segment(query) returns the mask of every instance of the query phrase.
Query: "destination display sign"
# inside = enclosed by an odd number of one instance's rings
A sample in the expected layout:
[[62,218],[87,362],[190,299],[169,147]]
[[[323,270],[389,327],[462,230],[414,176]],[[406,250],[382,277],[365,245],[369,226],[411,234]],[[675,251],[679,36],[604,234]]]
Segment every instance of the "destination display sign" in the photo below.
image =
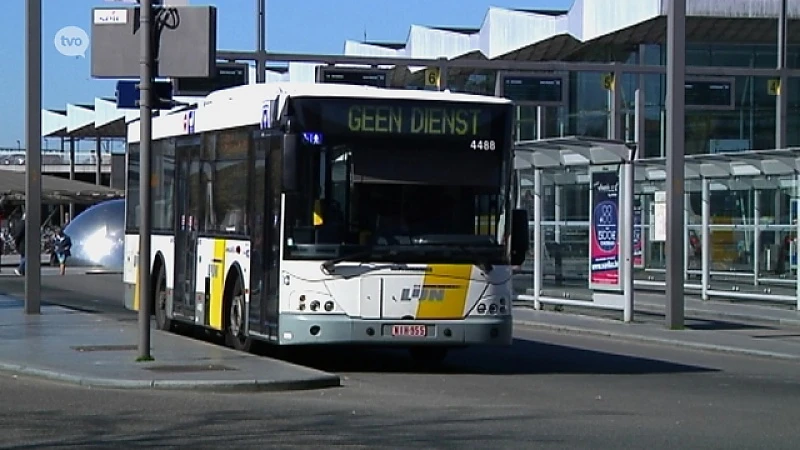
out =
[[294,112],[303,131],[318,132],[326,137],[347,135],[352,137],[419,138],[458,141],[476,149],[495,150],[505,143],[511,132],[512,109],[510,105],[493,105],[458,102],[415,101],[388,99],[294,99]]
[[503,75],[500,95],[518,103],[529,103],[543,106],[548,105],[558,105],[564,102],[564,88],[565,80],[563,76],[557,75]]
[[317,82],[321,83],[338,84],[346,84],[361,85],[379,87],[388,87],[387,71],[383,70],[359,69],[350,68],[318,67]]
[[731,79],[693,79],[687,78],[685,85],[685,104],[687,108],[720,109],[734,109],[734,81]]

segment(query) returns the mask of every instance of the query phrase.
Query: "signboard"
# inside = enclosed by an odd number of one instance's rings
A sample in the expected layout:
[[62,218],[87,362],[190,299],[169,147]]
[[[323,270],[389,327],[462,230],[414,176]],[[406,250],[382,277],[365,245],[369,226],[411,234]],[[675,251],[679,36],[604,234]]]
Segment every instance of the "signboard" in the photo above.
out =
[[619,233],[620,214],[619,189],[620,184],[619,167],[615,166],[610,170],[603,167],[590,171],[590,203],[592,208],[590,218],[589,256],[590,270],[589,285],[590,289],[619,291],[621,287],[620,280],[620,256]]
[[772,96],[776,96],[780,94],[781,88],[781,86],[780,79],[770,79],[768,80],[767,89],[768,95]]
[[525,73],[521,74],[507,73],[501,73],[498,78],[495,95],[507,98],[518,104],[524,104],[538,106],[558,106],[564,104],[566,97],[565,92],[567,81],[565,75],[555,74],[537,74]]
[[633,248],[632,259],[634,268],[644,268],[644,253],[643,230],[643,206],[640,199],[636,199],[634,202],[633,213]]
[[685,84],[685,105],[687,109],[720,110],[731,110],[735,109],[735,87],[733,78],[694,78],[687,77]]
[[358,85],[380,87],[384,88],[389,87],[388,70],[367,68],[348,68],[320,66],[316,70],[316,83],[345,84]]
[[425,69],[424,77],[425,81],[425,88],[432,90],[439,90],[441,83],[441,70],[437,67],[430,67]]
[[[121,80],[117,82],[115,94],[117,108],[122,109],[138,109],[140,97],[139,82],[131,80]],[[151,105],[153,109],[159,110],[172,108],[173,104],[172,85],[170,82],[157,81],[152,84],[151,99]]]
[[[155,20],[164,22],[161,26],[157,26],[154,41],[153,57],[157,62],[153,69],[154,77],[208,77],[213,75],[216,62],[217,40],[217,8],[212,6],[176,6],[178,0],[168,2],[170,9],[167,15]],[[128,78],[138,79],[140,75],[140,58],[141,40],[139,7],[101,7],[92,9],[91,48],[91,75],[95,78],[123,79]],[[158,14],[158,8],[154,8],[154,14]]]
[[511,134],[512,107],[508,105],[495,105],[460,102],[453,103],[390,99],[344,99],[296,98],[291,100],[298,131],[320,133],[327,142],[331,137],[346,136],[348,140],[356,138],[417,139],[442,142],[462,147],[466,150],[487,152],[502,151]]
[[606,90],[613,91],[615,88],[615,78],[613,73],[606,73],[602,75],[602,79],[601,81],[604,89]]
[[212,92],[219,90],[248,84],[249,80],[248,74],[249,68],[247,64],[241,63],[217,63],[214,76],[205,78],[191,77],[174,78],[175,88],[175,95],[182,96],[205,96]]
[[666,191],[657,191],[655,194],[653,208],[653,213],[651,218],[651,222],[653,225],[651,229],[651,241],[656,242],[666,242]]

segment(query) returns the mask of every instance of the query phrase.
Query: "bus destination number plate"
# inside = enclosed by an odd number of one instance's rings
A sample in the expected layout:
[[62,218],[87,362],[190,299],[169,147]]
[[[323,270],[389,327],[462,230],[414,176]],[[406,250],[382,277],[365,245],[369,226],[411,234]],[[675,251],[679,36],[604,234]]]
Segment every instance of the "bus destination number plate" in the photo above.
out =
[[425,337],[427,334],[427,327],[424,325],[392,325],[392,336],[422,337]]

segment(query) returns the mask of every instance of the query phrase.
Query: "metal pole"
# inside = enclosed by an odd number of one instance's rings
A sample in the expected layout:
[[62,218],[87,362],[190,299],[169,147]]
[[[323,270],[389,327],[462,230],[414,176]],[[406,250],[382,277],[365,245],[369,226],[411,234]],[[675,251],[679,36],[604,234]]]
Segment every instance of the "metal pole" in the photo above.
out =
[[563,187],[559,184],[554,183],[553,187],[554,191],[554,204],[555,238],[555,242],[560,245],[561,239],[561,230],[562,210],[562,203]]
[[[683,219],[683,234],[684,240],[683,244],[685,249],[689,249],[690,239],[689,224],[690,194],[685,192],[684,197],[684,205],[685,207]],[[689,264],[690,260],[688,251],[685,250],[683,254],[683,277],[684,282],[689,280]]]
[[633,162],[630,161],[620,167],[624,170],[622,180],[623,205],[622,232],[620,238],[621,245],[622,281],[624,303],[623,318],[624,322],[630,322],[633,320],[634,304],[633,245],[634,222],[633,217],[634,191],[634,169]]
[[95,167],[96,185],[102,185],[102,170],[101,139],[99,136],[96,136],[95,149],[96,159],[95,163]]
[[702,229],[700,239],[701,237],[701,296],[702,300],[709,300],[708,292],[710,283],[710,243],[711,239],[710,220],[710,183],[708,179],[702,177],[701,181],[702,185],[701,203],[702,202],[701,216]]
[[150,182],[151,164],[152,114],[150,100],[150,94],[153,76],[152,69],[153,60],[152,49],[152,23],[153,11],[151,0],[147,0],[141,3],[140,25],[141,41],[140,80],[140,187],[140,208],[139,271],[139,295],[138,320],[140,332],[139,349],[139,360],[151,360],[150,347],[150,333],[151,273],[151,186]]
[[624,88],[623,85],[623,75],[618,66],[615,64],[613,73],[614,81],[614,89],[611,91],[610,120],[611,129],[609,131],[609,138],[620,140],[624,139],[622,132],[622,112],[623,104],[622,93]]
[[25,276],[25,297],[24,306],[25,314],[40,314],[41,280],[41,209],[42,205],[41,178],[41,156],[42,60],[41,39],[42,17],[41,0],[26,0],[26,7],[26,137],[26,186],[25,257],[26,261]]
[[760,231],[760,225],[761,215],[760,211],[761,207],[760,190],[756,189],[753,189],[754,218],[753,231],[754,229],[753,242],[753,251],[752,249],[753,258],[754,284],[756,287],[759,283],[760,268],[761,260],[760,250],[761,246]]
[[[645,136],[646,116],[644,108],[646,103],[645,94],[646,77],[642,74],[638,74],[638,78],[634,101],[635,115],[634,137],[637,147],[636,158],[639,159],[645,156]],[[645,65],[646,44],[639,45],[639,65]]]
[[[260,56],[264,54],[266,46],[266,27],[265,20],[266,0],[256,0],[256,21],[257,19],[256,30],[257,37],[256,48]],[[266,59],[258,58],[256,62],[256,83],[264,83],[266,76]]]
[[788,34],[787,11],[787,6],[788,0],[782,0],[779,17],[778,30],[777,55],[778,55],[777,67],[780,71],[779,76],[779,88],[776,99],[776,141],[775,148],[782,149],[786,147],[787,121],[788,97],[788,76],[782,71],[786,68],[787,58],[787,38]]
[[[69,179],[74,181],[75,177],[75,138],[70,136],[69,145]],[[70,201],[69,208],[69,218],[70,222],[74,217],[75,209],[75,203]]]
[[[685,43],[686,0],[673,0],[669,2],[667,32],[667,66],[666,70],[667,98],[667,116],[666,145],[667,159],[666,163],[667,181],[666,197],[667,203],[667,224],[666,237],[668,243],[682,243],[684,221],[685,135]],[[666,250],[666,326],[671,329],[682,329],[684,325],[684,254],[686,250],[684,245],[667,245]]]
[[[795,227],[796,227],[794,252],[796,255],[796,269],[795,273],[796,281],[796,300],[797,298],[796,310],[800,310],[800,248],[798,248],[798,244],[800,244],[800,174],[797,174],[795,182],[795,195],[798,200],[796,206],[793,207],[790,201],[790,213],[792,208],[796,208],[796,212],[793,216],[796,222]],[[792,252],[789,253],[789,271],[791,270]]]
[[541,223],[542,221],[542,173],[541,169],[534,169],[534,240],[533,244],[534,260],[534,278],[533,282],[534,294],[534,309],[541,309],[540,299],[540,295],[542,284],[542,272],[543,260]]
[[537,106],[536,113],[536,139],[545,139],[546,135],[545,129],[546,123],[545,112],[545,108],[541,106]]

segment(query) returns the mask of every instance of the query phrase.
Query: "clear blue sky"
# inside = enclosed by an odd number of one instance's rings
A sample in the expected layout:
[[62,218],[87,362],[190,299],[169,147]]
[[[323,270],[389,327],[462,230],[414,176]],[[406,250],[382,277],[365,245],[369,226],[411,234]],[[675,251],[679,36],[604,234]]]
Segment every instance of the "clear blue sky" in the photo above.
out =
[[[272,51],[285,52],[341,54],[346,39],[362,40],[366,31],[368,40],[405,41],[411,24],[445,26],[479,27],[489,6],[513,8],[568,8],[573,0],[370,0],[267,0],[267,48]],[[92,7],[113,5],[101,0],[43,0],[43,108],[64,109],[67,103],[92,103],[95,96],[113,96],[115,81],[92,79],[90,75],[90,51],[85,58],[64,56],[57,52],[53,40],[58,29],[72,25],[90,32],[91,12]],[[18,139],[24,144],[24,98],[25,0],[1,0],[5,8],[0,18],[0,91],[3,100],[0,110],[0,147],[16,147]],[[252,50],[255,45],[255,0],[190,0],[190,5],[213,4],[218,7],[218,45],[221,50]]]

